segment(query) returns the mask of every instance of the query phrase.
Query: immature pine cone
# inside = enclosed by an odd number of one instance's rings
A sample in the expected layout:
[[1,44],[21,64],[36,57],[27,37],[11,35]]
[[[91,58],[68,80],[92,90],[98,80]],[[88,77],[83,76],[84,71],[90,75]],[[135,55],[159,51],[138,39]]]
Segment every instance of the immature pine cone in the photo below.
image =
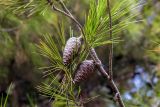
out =
[[94,72],[95,68],[95,65],[93,60],[87,60],[83,61],[78,67],[74,78],[74,83],[78,83],[82,81],[82,80],[86,80],[89,76],[92,76],[90,75]]
[[78,55],[81,47],[81,38],[71,37],[67,42],[65,48],[64,47],[63,58],[63,62],[65,66],[66,64],[66,66],[70,64],[76,55]]

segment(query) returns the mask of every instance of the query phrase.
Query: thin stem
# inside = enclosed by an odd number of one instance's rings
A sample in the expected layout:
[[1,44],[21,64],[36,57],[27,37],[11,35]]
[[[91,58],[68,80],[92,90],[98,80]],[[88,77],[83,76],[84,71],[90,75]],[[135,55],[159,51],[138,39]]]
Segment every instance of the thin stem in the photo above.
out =
[[[103,66],[99,58],[98,57],[96,52],[94,48],[89,48],[89,51],[92,58],[95,62],[99,71],[106,77],[110,84],[110,85],[114,92],[117,97],[117,100],[115,100],[119,103],[120,107],[125,107],[119,91],[113,80],[114,79],[110,79],[110,76],[103,67]],[[78,25],[83,35],[83,37],[84,37],[85,37],[85,33],[84,33],[82,25],[78,22],[70,12],[68,13],[65,12],[61,10],[54,6],[56,5],[52,4],[54,3],[48,2],[52,7],[52,9],[63,14],[64,15],[68,17],[74,22]],[[63,6],[63,5],[65,6],[65,10],[68,11],[69,11],[64,4],[60,4]],[[49,1],[51,0],[46,0]],[[62,3],[64,2],[59,2]],[[112,36],[112,31],[111,34]],[[82,38],[84,39],[85,39],[85,38]]]
[[[118,98],[116,98],[119,103],[119,104],[121,107],[125,107],[124,103],[123,102],[119,91],[113,80],[113,66],[112,68],[113,64],[113,42],[112,42],[109,47],[109,73],[110,79],[109,77],[110,81],[109,80],[110,83],[113,90],[114,88],[115,96]],[[112,41],[112,19],[110,7],[110,0],[107,0],[107,4],[109,17],[109,22],[110,34],[110,38]]]
[[69,10],[63,2],[62,0],[59,0],[61,7],[62,5],[63,10],[64,10],[70,15],[73,17],[73,15],[71,14]]
[[[83,27],[82,26],[73,16],[70,12],[69,13],[65,13],[67,12],[61,10],[54,5],[53,2],[52,2],[49,0],[47,0],[50,5],[51,5],[53,10],[58,12],[68,17],[74,22],[77,24],[83,35],[84,35]],[[59,1],[62,6],[63,6],[66,11],[66,8],[68,12],[69,11],[64,4],[61,0]]]
[[124,103],[120,94],[119,90],[116,85],[114,81],[112,80],[109,81],[111,86],[115,93],[116,101],[119,103],[120,107],[125,107]]
[[79,29],[83,34],[85,36],[82,25],[77,21],[71,13],[62,0],[58,0],[60,4],[64,11],[70,15],[78,24],[78,27]]
[[[114,67],[112,67],[113,63],[113,59],[112,61],[113,55],[113,44],[112,42],[109,46],[109,73],[110,79],[113,79],[113,72],[112,68]],[[109,29],[110,35],[110,40],[112,40],[112,19],[110,7],[110,2],[111,1],[107,0],[107,4],[109,17],[109,25],[110,31]]]

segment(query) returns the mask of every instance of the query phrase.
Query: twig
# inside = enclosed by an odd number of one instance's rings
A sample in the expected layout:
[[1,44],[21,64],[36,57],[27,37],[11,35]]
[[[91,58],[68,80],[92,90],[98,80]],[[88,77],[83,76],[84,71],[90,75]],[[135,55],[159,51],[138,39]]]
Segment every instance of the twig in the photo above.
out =
[[[110,80],[109,81],[111,85],[112,89],[114,89],[115,93],[116,100],[118,101],[120,106],[122,107],[126,107],[125,106],[123,102],[119,91],[113,80],[113,66],[112,68],[113,62],[113,43],[111,43],[109,47],[109,73],[110,79],[109,77]],[[109,17],[109,22],[110,34],[110,38],[112,41],[112,17],[110,7],[110,0],[107,0],[107,4]]]
[[[111,81],[113,78],[113,72],[112,68],[114,67],[112,67],[113,63],[112,65],[113,60],[112,62],[113,54],[113,44],[112,42],[109,46],[109,73],[108,71]],[[111,1],[107,0],[107,4],[109,17],[109,25],[110,31],[109,29],[110,35],[110,40],[112,40],[112,19],[110,7],[110,2]]]
[[[70,11],[69,13],[65,13],[67,12],[61,10],[54,5],[50,0],[47,0],[48,2],[52,7],[52,9],[63,14],[64,15],[68,17],[74,22],[77,24],[81,31],[84,36],[84,33],[82,25],[72,16],[74,15],[71,15]],[[65,6],[64,10],[65,9],[67,9],[67,11],[69,11],[66,7],[64,4],[61,4],[64,2],[60,1],[59,1],[62,6]]]
[[67,12],[67,13],[73,17],[73,16],[68,9],[65,4],[64,4],[62,0],[59,0],[61,7],[62,5],[63,10]]
[[[97,54],[94,49],[95,48],[90,48],[90,54],[92,58],[95,62],[99,71],[105,76],[106,76],[107,80],[108,80],[110,85],[114,92],[117,97],[117,102],[119,103],[120,107],[125,107],[119,91],[112,78],[111,80],[109,75],[103,67],[101,62],[97,55]],[[79,27],[84,37],[85,37],[85,33],[84,33],[82,25],[75,19],[71,13],[67,13],[61,10],[56,7],[55,6],[53,3],[49,2],[49,3],[52,7],[52,9],[63,14],[64,15],[68,17],[76,23]],[[69,11],[64,4],[60,4],[63,5],[64,5],[66,9],[64,10]],[[48,1],[50,0],[46,0]],[[60,3],[62,3],[61,1]]]
[[57,0],[60,4],[64,11],[70,15],[73,19],[75,19],[75,22],[76,20],[78,24],[78,28],[83,34],[84,36],[84,33],[82,25],[77,21],[71,13],[62,0]]

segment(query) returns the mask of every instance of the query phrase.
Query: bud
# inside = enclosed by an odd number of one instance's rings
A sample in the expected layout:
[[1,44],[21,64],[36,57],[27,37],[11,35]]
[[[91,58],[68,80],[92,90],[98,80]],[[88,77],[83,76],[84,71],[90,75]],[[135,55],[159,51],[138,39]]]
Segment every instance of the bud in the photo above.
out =
[[93,60],[86,60],[82,62],[78,67],[76,71],[76,73],[74,79],[74,83],[78,83],[82,81],[82,80],[86,80],[89,76],[92,76],[90,75],[94,72],[95,68],[95,65]]
[[75,56],[79,54],[81,46],[81,38],[71,37],[67,42],[65,48],[64,47],[63,58],[63,62],[65,66],[66,64],[66,66],[70,64],[71,64],[71,63]]

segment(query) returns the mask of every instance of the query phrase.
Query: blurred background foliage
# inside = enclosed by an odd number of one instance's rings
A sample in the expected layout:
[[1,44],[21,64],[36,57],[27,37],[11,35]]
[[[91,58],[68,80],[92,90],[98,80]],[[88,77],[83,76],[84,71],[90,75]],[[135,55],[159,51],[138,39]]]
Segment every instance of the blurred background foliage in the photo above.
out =
[[[9,95],[7,102],[8,107],[51,107],[53,102],[49,102],[49,98],[41,96],[36,87],[43,81],[50,81],[49,78],[43,78],[42,71],[38,68],[49,64],[49,61],[37,54],[37,48],[35,44],[39,44],[41,38],[43,41],[42,35],[51,34],[54,40],[58,42],[60,35],[64,35],[67,40],[70,35],[70,29],[73,29],[73,34],[78,37],[80,33],[75,25],[67,18],[62,15],[52,11],[45,0],[0,0],[0,90],[1,106],[4,99]],[[121,42],[114,44],[114,55],[113,64],[114,78],[121,92],[126,105],[126,107],[160,107],[160,83],[159,79],[160,75],[160,9],[160,0],[139,0],[143,4],[129,13],[130,14],[137,14],[134,20],[143,20],[136,23],[132,23],[123,30],[117,33],[116,37],[120,37]],[[101,74],[95,75],[87,81],[85,86],[82,89],[87,97],[99,95],[99,97],[89,102],[84,106],[89,107],[114,107],[114,102],[112,96],[112,91]],[[83,26],[85,23],[85,18],[88,13],[89,7],[89,0],[66,0],[65,3],[69,9],[80,22]],[[98,55],[102,61],[106,69],[108,69],[108,46],[96,47]],[[112,0],[110,5],[114,6],[117,2],[117,0]],[[12,82],[11,92],[7,93],[8,88]],[[64,28],[64,32],[61,31],[62,27]],[[62,42],[63,47],[65,42]],[[59,54],[62,54],[61,49]]]

